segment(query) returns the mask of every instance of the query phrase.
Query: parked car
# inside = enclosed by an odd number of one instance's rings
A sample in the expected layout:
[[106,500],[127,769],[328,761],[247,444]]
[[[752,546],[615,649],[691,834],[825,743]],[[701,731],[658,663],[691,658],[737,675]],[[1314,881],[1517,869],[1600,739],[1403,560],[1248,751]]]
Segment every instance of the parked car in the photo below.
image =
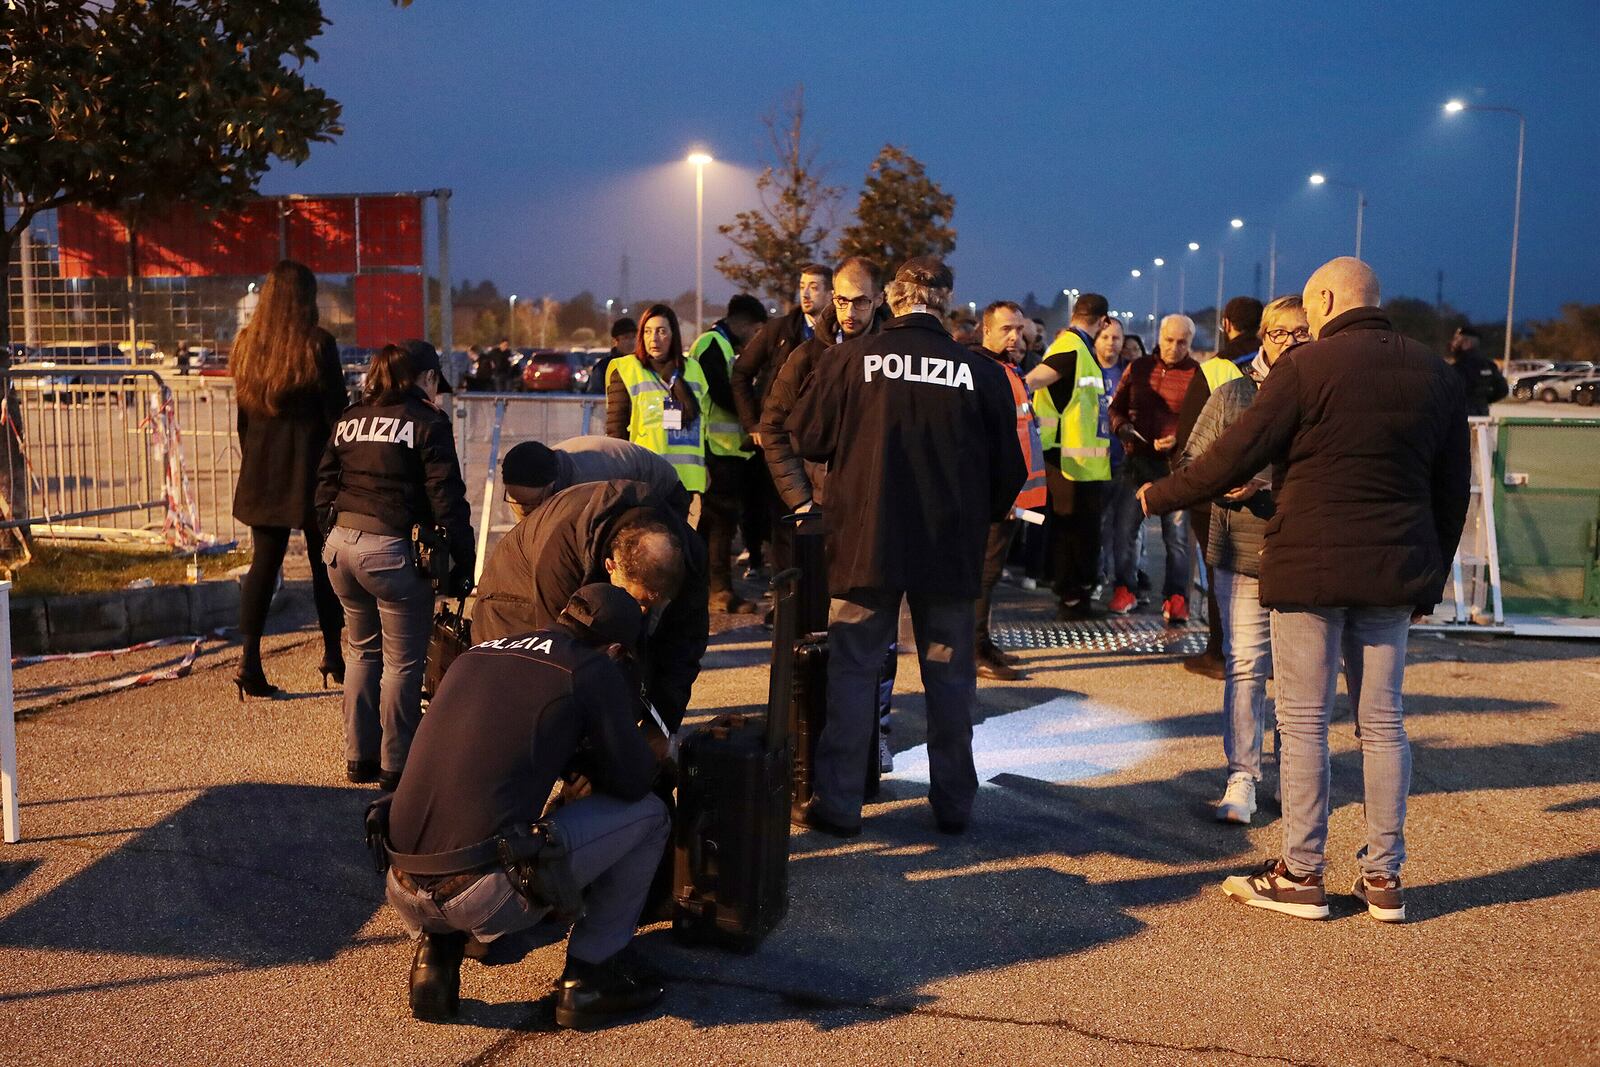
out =
[[1554,364],[1549,369],[1519,376],[1510,385],[1512,398],[1525,401],[1537,398],[1543,401],[1552,402],[1562,400],[1570,391],[1570,383],[1595,373],[1595,364],[1587,362],[1581,363],[1566,362]]
[[579,390],[587,380],[586,368],[580,353],[546,350],[533,352],[522,364],[521,380],[526,390],[540,392],[569,392]]
[[1600,380],[1591,378],[1580,382],[1573,388],[1572,399],[1578,405],[1588,407],[1595,405],[1597,401],[1597,393],[1600,393]]

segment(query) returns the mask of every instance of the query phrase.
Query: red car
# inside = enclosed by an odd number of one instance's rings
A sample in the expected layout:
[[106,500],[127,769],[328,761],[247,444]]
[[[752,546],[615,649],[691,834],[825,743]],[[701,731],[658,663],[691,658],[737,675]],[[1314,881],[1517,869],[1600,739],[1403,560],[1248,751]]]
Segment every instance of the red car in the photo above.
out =
[[569,352],[536,351],[525,360],[522,370],[522,381],[525,389],[529,391],[569,392],[577,389],[580,383],[576,379],[575,357]]

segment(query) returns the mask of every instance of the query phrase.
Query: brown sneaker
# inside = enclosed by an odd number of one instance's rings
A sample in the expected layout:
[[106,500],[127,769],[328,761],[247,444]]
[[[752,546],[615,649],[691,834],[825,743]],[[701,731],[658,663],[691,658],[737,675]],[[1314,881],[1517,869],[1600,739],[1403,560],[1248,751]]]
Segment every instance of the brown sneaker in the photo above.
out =
[[1222,887],[1226,895],[1247,905],[1306,919],[1326,919],[1329,912],[1322,876],[1314,875],[1301,879],[1292,876],[1281,859],[1267,862],[1258,872],[1226,878]]
[[1382,922],[1403,922],[1406,917],[1402,886],[1398,877],[1377,876],[1357,874],[1352,892],[1366,906],[1370,916]]

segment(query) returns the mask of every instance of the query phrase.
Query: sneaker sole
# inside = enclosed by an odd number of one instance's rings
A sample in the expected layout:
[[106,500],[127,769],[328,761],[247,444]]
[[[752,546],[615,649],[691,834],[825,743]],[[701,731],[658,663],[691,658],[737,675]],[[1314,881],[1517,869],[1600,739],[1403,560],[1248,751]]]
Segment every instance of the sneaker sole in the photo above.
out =
[[1303,919],[1314,920],[1326,919],[1329,914],[1329,907],[1325,904],[1321,905],[1303,904],[1275,901],[1245,894],[1236,894],[1225,883],[1221,890],[1229,898],[1249,906],[1272,911]]
[[1218,805],[1215,816],[1217,821],[1241,825],[1250,825],[1254,811],[1245,811],[1225,805]]
[[1369,915],[1377,921],[1391,923],[1405,922],[1406,914],[1404,902],[1397,908],[1387,908],[1371,903],[1361,891],[1361,885],[1359,879],[1352,891],[1357,900],[1366,906]]

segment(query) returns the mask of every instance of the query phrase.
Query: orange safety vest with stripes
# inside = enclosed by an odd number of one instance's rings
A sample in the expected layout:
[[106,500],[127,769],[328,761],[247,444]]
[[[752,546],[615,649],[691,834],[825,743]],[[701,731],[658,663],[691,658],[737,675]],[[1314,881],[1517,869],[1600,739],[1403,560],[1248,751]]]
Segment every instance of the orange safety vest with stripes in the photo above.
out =
[[1047,491],[1043,451],[1039,429],[1022,375],[1016,366],[1004,364],[1015,404],[1019,445],[1028,465],[1028,477],[1013,506],[1018,509],[1033,510],[1044,508],[1047,502]]

